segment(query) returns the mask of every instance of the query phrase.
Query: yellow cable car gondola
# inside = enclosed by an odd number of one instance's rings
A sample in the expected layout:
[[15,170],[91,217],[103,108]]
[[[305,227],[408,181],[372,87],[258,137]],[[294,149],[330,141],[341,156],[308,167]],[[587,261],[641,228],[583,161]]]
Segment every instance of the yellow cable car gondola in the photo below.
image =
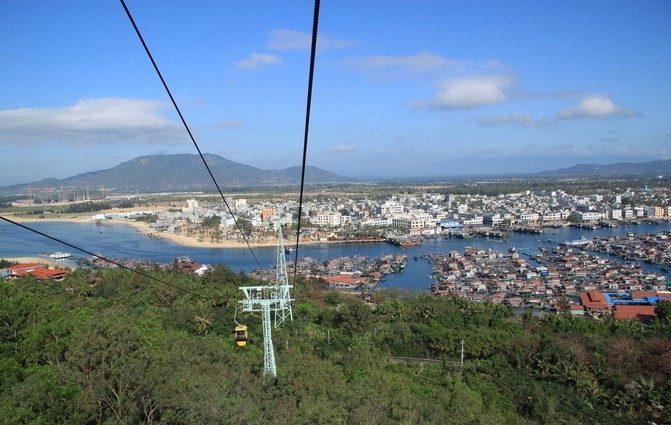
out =
[[238,310],[236,309],[234,313],[234,321],[236,326],[234,330],[235,338],[235,342],[236,346],[241,347],[246,346],[248,338],[247,326],[240,324],[237,320],[237,314]]
[[243,325],[237,324],[234,331],[235,335],[235,342],[238,347],[244,347],[247,343],[248,335],[247,330],[247,326]]

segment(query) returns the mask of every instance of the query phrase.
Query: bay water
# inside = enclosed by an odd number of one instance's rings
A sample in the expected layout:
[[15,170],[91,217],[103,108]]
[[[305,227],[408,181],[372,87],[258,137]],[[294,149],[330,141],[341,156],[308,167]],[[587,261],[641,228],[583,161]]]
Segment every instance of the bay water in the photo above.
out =
[[[388,254],[407,254],[409,263],[404,271],[387,277],[380,287],[385,288],[393,287],[426,292],[433,280],[430,276],[432,269],[428,261],[421,256],[433,253],[443,253],[451,251],[463,252],[464,248],[471,247],[507,252],[513,246],[519,251],[533,253],[541,246],[555,245],[567,241],[596,236],[623,236],[630,232],[642,234],[671,229],[671,223],[666,222],[658,224],[625,225],[611,228],[581,229],[568,227],[555,229],[546,229],[544,235],[513,233],[506,239],[473,238],[461,239],[443,237],[425,239],[420,246],[401,247],[382,242],[374,243],[329,243],[299,246],[298,257],[309,257],[323,261],[337,257],[362,255],[370,258]],[[234,271],[251,271],[260,267],[269,268],[276,263],[276,247],[253,247],[254,256],[248,248],[203,248],[178,245],[165,239],[152,238],[125,224],[108,224],[101,226],[92,223],[44,222],[29,222],[22,225],[94,253],[110,258],[132,258],[170,264],[177,257],[188,257],[206,265],[226,264]],[[72,248],[10,223],[0,222],[0,258],[37,256],[60,251],[83,257],[89,256]],[[642,263],[643,270],[670,277],[668,272],[663,272],[659,266]],[[294,261],[295,251],[287,256],[287,262]],[[295,241],[284,241],[287,247],[294,247]]]

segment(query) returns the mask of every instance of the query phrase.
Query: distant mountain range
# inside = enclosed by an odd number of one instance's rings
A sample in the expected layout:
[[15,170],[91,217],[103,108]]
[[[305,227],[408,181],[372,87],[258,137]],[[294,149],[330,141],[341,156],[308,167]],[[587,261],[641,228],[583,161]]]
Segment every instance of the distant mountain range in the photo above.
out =
[[589,177],[642,176],[671,175],[671,160],[658,160],[639,163],[618,163],[606,165],[592,164],[581,164],[566,168],[540,172],[534,175],[546,177]]
[[[105,188],[120,192],[142,192],[146,193],[195,191],[210,192],[217,191],[199,155],[185,154],[143,156],[124,162],[113,168],[85,173],[63,179],[47,179],[26,184],[0,187],[0,195],[7,195],[25,193],[31,188],[86,187],[90,189]],[[299,185],[301,176],[301,168],[296,166],[277,170],[266,170],[234,162],[214,154],[204,154],[208,165],[221,189],[225,191],[230,189],[287,185]],[[660,160],[638,163],[619,163],[606,165],[592,164],[582,164],[567,168],[546,171],[532,174],[539,177],[610,177],[671,175],[671,160]],[[360,180],[341,176],[316,167],[306,167],[306,185],[355,182]]]
[[[190,191],[215,192],[216,188],[199,155],[185,154],[143,156],[122,163],[110,169],[89,172],[63,179],[47,179],[25,184],[0,187],[0,194],[10,194],[25,193],[31,188],[87,187],[91,189],[104,188],[122,192],[133,192],[137,191],[146,193]],[[234,162],[217,155],[204,154],[206,161],[220,188],[224,191],[231,188],[270,186],[277,185],[299,185],[301,178],[301,166],[275,170],[266,170]],[[354,180],[309,165],[306,169],[306,184],[342,183]]]

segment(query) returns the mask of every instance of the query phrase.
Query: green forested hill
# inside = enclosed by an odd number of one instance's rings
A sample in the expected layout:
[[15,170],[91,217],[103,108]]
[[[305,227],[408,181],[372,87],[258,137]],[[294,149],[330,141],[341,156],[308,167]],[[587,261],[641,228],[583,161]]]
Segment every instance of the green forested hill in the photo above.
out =
[[[400,298],[380,292],[377,309],[336,293],[315,291],[299,281],[293,321],[274,331],[278,378],[264,383],[260,316],[239,313],[237,319],[250,326],[250,344],[242,349],[233,344],[234,310],[242,293],[236,287],[255,283],[221,265],[204,278],[173,272],[147,271],[162,280],[194,292],[187,293],[127,271],[107,270],[92,277],[90,270],[78,269],[63,283],[46,283],[28,278],[0,283],[0,420],[4,424],[522,424],[624,424],[671,423],[671,325],[663,312],[661,321],[644,327],[636,322],[600,322],[554,316],[541,320],[526,315],[516,316],[506,307],[419,295]],[[391,355],[443,359],[443,364],[408,365],[390,362]],[[460,341],[465,339],[465,367],[459,367]]]
[[[112,188],[119,192],[139,192],[146,193],[186,191],[196,191],[215,192],[216,188],[199,155],[185,154],[151,155],[134,158],[109,169],[93,171],[62,179],[47,179],[35,182],[4,187],[0,187],[0,194],[26,193],[30,188],[61,188],[65,187]],[[207,163],[221,188],[264,187],[280,185],[297,185],[301,179],[301,167],[266,170],[234,162],[215,154],[204,154]],[[306,184],[324,184],[350,182],[354,180],[309,165],[306,169]]]

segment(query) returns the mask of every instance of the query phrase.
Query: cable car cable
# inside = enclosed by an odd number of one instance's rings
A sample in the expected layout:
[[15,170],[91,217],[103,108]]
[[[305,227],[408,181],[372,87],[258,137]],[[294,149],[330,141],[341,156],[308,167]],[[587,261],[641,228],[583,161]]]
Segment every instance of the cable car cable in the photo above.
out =
[[146,53],[154,68],[182,123],[198,153],[225,205],[229,213],[233,218],[236,226],[247,246],[259,268],[262,269],[262,267],[242,229],[238,221],[228,203],[208,164],[191,131],[166,82],[145,41],[139,29],[134,20],[130,11],[126,5],[124,0],[120,1]]
[[319,18],[320,0],[315,0],[314,6],[311,48],[306,106],[302,164],[298,214],[297,222],[296,243],[294,263],[294,283],[296,280],[297,273],[298,253],[301,225],[302,205],[303,201],[305,177],[307,153],[309,128],[311,108],[314,74],[316,50]]
[[44,237],[82,252],[129,271],[150,279],[157,282],[168,286],[206,301],[210,301],[211,299],[190,290],[154,277],[139,270],[128,267],[118,262],[94,253],[58,238],[54,237],[35,229],[14,221],[3,216],[0,216],[0,219],[34,233]]

